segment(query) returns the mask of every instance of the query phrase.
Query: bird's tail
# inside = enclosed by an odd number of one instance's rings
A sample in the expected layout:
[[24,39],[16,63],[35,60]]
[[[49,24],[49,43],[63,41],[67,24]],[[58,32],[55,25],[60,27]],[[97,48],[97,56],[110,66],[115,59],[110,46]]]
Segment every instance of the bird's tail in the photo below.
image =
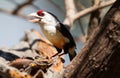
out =
[[73,52],[69,52],[68,54],[70,59],[70,61],[78,54],[74,51]]

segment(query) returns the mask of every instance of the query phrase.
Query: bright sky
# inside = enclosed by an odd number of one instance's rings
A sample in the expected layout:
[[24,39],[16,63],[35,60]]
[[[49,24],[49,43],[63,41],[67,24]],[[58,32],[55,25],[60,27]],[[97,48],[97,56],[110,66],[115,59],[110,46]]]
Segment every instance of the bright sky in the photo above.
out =
[[20,39],[24,36],[24,31],[30,29],[34,28],[35,30],[35,27],[38,31],[40,29],[39,26],[35,26],[35,24],[33,24],[27,21],[28,20],[24,20],[21,18],[19,18],[15,16],[9,15],[4,13],[0,13],[0,18],[3,18],[1,19],[0,20],[0,46],[12,46],[18,43]]

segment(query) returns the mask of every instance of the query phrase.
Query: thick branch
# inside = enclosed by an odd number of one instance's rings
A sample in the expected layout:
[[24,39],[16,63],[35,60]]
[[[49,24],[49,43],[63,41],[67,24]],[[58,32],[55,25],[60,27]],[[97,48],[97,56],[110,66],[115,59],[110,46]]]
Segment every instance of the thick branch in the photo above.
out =
[[[108,12],[104,18],[100,26],[98,27],[97,28],[92,35],[92,36],[86,44],[84,48],[82,50],[73,60],[69,66],[67,66],[64,76],[64,78],[119,78],[120,76],[120,71],[119,73],[120,68],[120,64],[118,62],[120,59],[120,41],[119,43],[120,37],[119,38],[120,30],[120,9],[119,11],[120,4],[120,0],[117,0]],[[113,73],[114,72],[116,73]]]

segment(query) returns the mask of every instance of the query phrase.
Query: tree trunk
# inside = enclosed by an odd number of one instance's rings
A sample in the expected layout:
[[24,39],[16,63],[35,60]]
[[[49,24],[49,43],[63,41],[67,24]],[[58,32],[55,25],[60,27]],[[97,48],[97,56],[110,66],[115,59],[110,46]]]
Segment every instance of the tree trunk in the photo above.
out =
[[120,0],[117,0],[113,5],[109,11],[108,11],[103,20],[101,24],[97,29],[95,29],[89,40],[90,41],[87,41],[85,46],[81,51],[73,60],[69,66],[67,66],[67,67],[64,74],[64,78],[120,78]]

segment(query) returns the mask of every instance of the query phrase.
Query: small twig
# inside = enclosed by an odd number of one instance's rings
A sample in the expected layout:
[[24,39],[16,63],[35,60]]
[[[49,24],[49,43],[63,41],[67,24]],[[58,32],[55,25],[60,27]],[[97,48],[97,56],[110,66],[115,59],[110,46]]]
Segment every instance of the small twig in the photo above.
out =
[[[0,8],[0,12],[1,12],[9,14],[16,15],[11,13],[13,12],[5,9]],[[24,19],[28,19],[28,17],[23,14],[19,12],[20,13],[15,16],[18,16]]]
[[19,11],[26,6],[32,4],[32,2],[35,0],[28,0],[28,1],[22,4],[17,6],[13,11],[12,14],[18,14]]
[[94,11],[98,9],[100,9],[108,6],[114,3],[115,1],[116,0],[112,0],[108,1],[98,6],[93,6],[82,11],[81,11],[74,15],[73,21],[74,20],[75,21],[81,17]]

